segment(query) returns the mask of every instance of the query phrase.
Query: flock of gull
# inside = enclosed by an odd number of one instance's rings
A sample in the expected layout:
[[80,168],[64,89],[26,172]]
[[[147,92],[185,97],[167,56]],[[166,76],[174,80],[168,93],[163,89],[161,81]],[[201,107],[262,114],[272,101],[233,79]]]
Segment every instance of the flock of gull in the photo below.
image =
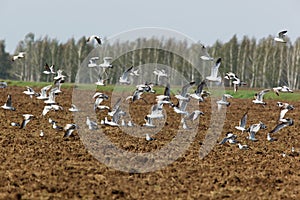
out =
[[[219,69],[222,59],[218,57],[211,69],[211,74],[198,84],[194,81],[191,81],[187,84],[183,86],[178,94],[174,95],[175,99],[171,98],[171,91],[170,84],[166,82],[163,94],[157,95],[154,89],[154,83],[146,83],[137,85],[131,96],[125,97],[125,102],[132,103],[141,100],[148,103],[143,97],[143,93],[147,93],[155,95],[156,102],[151,108],[150,112],[144,118],[145,123],[141,126],[147,128],[156,128],[155,120],[164,119],[164,105],[170,106],[176,114],[182,117],[180,123],[183,129],[190,129],[186,122],[189,120],[194,121],[205,113],[197,109],[189,113],[186,108],[192,98],[200,105],[211,94],[203,88],[209,83],[215,83],[220,84],[223,79],[229,81],[233,87],[234,92],[237,92],[239,87],[247,84],[239,79],[235,73],[231,72],[227,72],[223,78],[219,76]],[[41,110],[41,116],[45,117],[49,111],[59,111],[65,109],[56,102],[55,97],[62,94],[61,86],[64,82],[66,77],[60,69],[56,71],[54,65],[49,66],[46,62],[45,67],[43,72],[46,76],[53,75],[53,84],[44,87],[38,92],[34,91],[31,87],[27,87],[23,93],[30,98],[35,98],[45,103],[43,110]],[[127,113],[121,108],[122,100],[120,97],[111,108],[102,103],[110,98],[107,94],[100,92],[96,92],[93,96],[94,101],[93,110],[108,110],[107,115],[100,122],[101,125],[114,126],[136,126],[132,121],[125,122],[124,117]],[[294,106],[283,102],[277,102],[277,105],[280,110],[278,119],[278,123],[266,136],[267,141],[272,142],[278,140],[272,136],[281,130],[294,124],[293,119],[285,117],[286,113],[294,109]],[[105,86],[106,80],[108,80],[103,78],[108,75],[107,71],[112,68],[112,57],[103,57],[103,63],[98,64],[99,57],[91,57],[87,65],[88,68],[98,68],[98,77],[95,84],[101,86]],[[247,133],[247,139],[254,142],[258,141],[255,136],[262,129],[268,128],[263,122],[259,121],[258,123],[247,126],[248,110],[242,117],[239,124],[234,127],[243,134]],[[290,93],[294,92],[288,86],[284,85],[283,86],[275,87],[271,89],[265,89],[255,94],[253,104],[267,105],[263,98],[265,94],[273,90],[276,95],[280,95],[281,91]],[[139,77],[139,70],[131,66],[125,70],[119,78],[119,84],[129,85],[134,77]],[[58,122],[49,118],[49,122],[55,130],[64,131],[63,137],[68,137],[72,135],[72,132],[78,128],[77,124],[71,123],[67,124],[63,127],[59,126]],[[247,145],[241,143],[237,141],[238,136],[232,132],[227,132],[226,136],[219,142],[220,146],[226,143],[236,145],[241,149],[249,149]],[[228,100],[234,96],[225,93],[220,100],[216,101],[217,106],[219,111],[226,107],[231,106]],[[22,123],[13,122],[9,125],[24,129],[30,121],[35,117],[31,114],[24,114]],[[163,69],[156,68],[152,74],[156,76],[157,84],[164,78],[168,80],[168,73]],[[15,111],[15,107],[13,107],[12,98],[8,93],[7,99],[2,108],[6,110]],[[86,119],[86,124],[89,130],[94,130],[98,129],[98,124],[87,116]],[[277,42],[285,43],[284,36],[287,31],[282,31],[273,39]],[[87,38],[87,42],[96,41],[100,46],[102,43],[100,37],[94,35]],[[20,52],[19,54],[12,57],[13,61],[24,58],[26,52]],[[213,62],[215,59],[207,55],[200,56],[204,62],[208,61]],[[71,112],[76,112],[80,111],[73,103],[68,110]],[[145,140],[151,141],[156,139],[145,133]],[[8,87],[7,82],[0,82],[0,88],[4,88]],[[196,90],[191,93],[189,89],[196,86]],[[44,136],[43,130],[40,130],[40,137]]]

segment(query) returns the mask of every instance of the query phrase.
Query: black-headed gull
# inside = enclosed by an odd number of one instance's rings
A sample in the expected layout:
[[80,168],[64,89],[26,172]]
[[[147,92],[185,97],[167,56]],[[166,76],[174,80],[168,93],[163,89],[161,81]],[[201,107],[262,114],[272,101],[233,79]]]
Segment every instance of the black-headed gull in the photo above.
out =
[[282,122],[279,124],[277,124],[275,128],[268,133],[271,133],[272,134],[277,132],[282,129],[288,126],[292,126],[294,123],[292,119],[288,119],[287,122]]
[[293,93],[293,89],[292,91],[288,86],[281,86],[277,87],[274,87],[273,90],[276,94],[278,96],[279,96],[279,92],[289,93]]
[[201,59],[205,61],[210,61],[215,60],[211,57],[210,57],[205,46],[203,44],[202,46],[202,50],[204,55],[200,56]]
[[242,131],[242,134],[246,129],[247,116],[247,112],[246,112],[241,119],[239,123],[239,126],[235,126],[236,129]]
[[153,71],[153,75],[154,73],[156,77],[157,75],[157,79],[155,80],[157,80],[156,85],[160,83],[160,79],[161,77],[165,77],[168,78],[168,74],[166,73],[164,69],[158,70],[160,69],[156,69]]
[[251,125],[247,130],[248,133],[249,131],[249,136],[246,138],[252,141],[257,141],[256,137],[255,139],[255,134],[261,129],[266,129],[267,127],[264,123],[260,121],[259,123]]
[[259,92],[260,93],[255,93],[254,98],[255,98],[252,102],[256,104],[259,104],[266,105],[266,102],[263,101],[263,97],[266,93],[270,91],[270,89],[265,89]]
[[231,144],[234,144],[238,142],[236,140],[237,136],[238,135],[236,135],[231,132],[227,132],[226,136],[223,138],[221,142],[218,143],[221,145],[225,143],[228,142]]
[[217,102],[218,107],[218,111],[220,111],[222,107],[223,105],[224,107],[224,105],[228,107],[229,105],[230,107],[230,102],[227,101],[228,98],[232,98],[234,97],[228,94],[223,94],[222,99],[217,101],[216,104]]
[[55,74],[56,72],[54,70],[54,65],[49,66],[47,63],[46,63],[44,67],[44,69],[43,73],[47,75],[51,74]]
[[133,66],[130,67],[124,71],[122,75],[119,79],[119,83],[122,84],[130,84],[129,75],[131,72],[133,68]]
[[279,32],[277,37],[276,37],[273,39],[277,42],[286,43],[285,38],[284,40],[285,36],[286,32],[287,34],[287,30],[284,30]]
[[239,149],[244,150],[245,150],[249,149],[248,145],[242,145],[241,143],[237,143],[237,144],[239,148]]
[[13,62],[18,59],[20,59],[24,58],[26,53],[24,52],[19,52],[18,54],[13,56],[12,59]]
[[221,64],[221,58],[218,58],[215,64],[211,69],[211,75],[206,77],[206,78],[208,81],[217,82],[221,82],[221,80],[222,80],[220,76],[218,76],[218,70]]
[[7,87],[8,85],[6,82],[2,81],[0,83],[0,88],[2,89]]
[[112,57],[104,57],[103,59],[103,63],[99,64],[99,67],[106,69],[107,68],[111,68],[113,67],[112,63],[111,65]]
[[146,134],[146,141],[152,141],[156,139],[152,138],[149,134]]
[[48,99],[47,92],[52,86],[53,85],[50,85],[43,87],[40,92],[41,93],[38,93],[36,98],[42,100],[47,100]]
[[92,36],[89,36],[86,40],[87,43],[92,42],[90,41],[95,40],[100,46],[102,43],[101,38],[99,36],[95,35],[90,35]]
[[197,87],[197,88],[194,93],[190,94],[190,98],[191,97],[199,101],[199,102],[203,102],[204,98],[203,100],[202,94],[203,88],[206,83],[205,79],[204,81],[201,82]]
[[75,124],[66,124],[64,128],[65,133],[63,137],[67,137],[71,136],[72,132],[78,128],[79,127]]
[[29,98],[32,98],[34,94],[35,96],[36,94],[36,93],[31,87],[27,86],[25,87],[28,88],[24,91],[22,92],[25,94],[29,96],[31,97]]
[[86,125],[88,126],[89,130],[97,130],[98,128],[98,127],[97,123],[89,119],[91,118],[87,117],[86,120]]
[[28,123],[33,117],[33,115],[31,114],[23,114],[24,119],[23,120],[21,124],[20,129],[24,129]]
[[196,83],[193,81],[183,86],[181,90],[181,93],[177,95],[175,95],[175,99],[176,98],[179,100],[188,101],[189,99],[188,94],[189,96],[188,91],[188,89],[194,85]]
[[88,67],[93,68],[93,67],[97,67],[98,66],[96,62],[96,60],[99,60],[99,57],[93,57],[89,59]]
[[17,110],[12,106],[12,101],[11,96],[12,95],[8,94],[7,100],[5,104],[2,106],[0,106],[4,109],[13,111]]

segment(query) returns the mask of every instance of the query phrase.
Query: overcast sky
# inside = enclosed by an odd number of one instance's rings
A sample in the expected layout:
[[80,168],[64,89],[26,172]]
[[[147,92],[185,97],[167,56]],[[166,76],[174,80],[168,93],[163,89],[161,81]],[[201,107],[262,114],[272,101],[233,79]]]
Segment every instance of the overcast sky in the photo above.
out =
[[235,33],[240,40],[244,35],[258,39],[271,35],[275,35],[279,31],[284,29],[288,30],[288,35],[293,41],[300,36],[300,11],[300,0],[205,0],[186,0],[182,1],[166,0],[108,0],[104,1],[100,0],[74,0],[70,1],[56,0],[47,1],[43,0],[21,0],[17,1],[5,0],[0,0],[1,4],[0,9],[0,40],[5,40],[6,46],[6,51],[13,53],[17,44],[27,33],[33,32],[37,38],[47,36],[58,39],[61,42],[65,42],[72,37],[78,39],[83,36],[87,36],[95,34],[105,37],[109,37],[118,33],[132,29],[144,27],[159,27],[171,29],[181,32],[206,45],[212,45],[217,39],[226,43]]

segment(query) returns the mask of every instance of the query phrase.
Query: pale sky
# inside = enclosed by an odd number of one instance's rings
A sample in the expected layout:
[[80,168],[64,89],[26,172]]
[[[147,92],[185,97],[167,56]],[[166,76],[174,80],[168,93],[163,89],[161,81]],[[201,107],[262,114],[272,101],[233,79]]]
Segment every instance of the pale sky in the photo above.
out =
[[13,53],[19,41],[23,40],[25,35],[32,31],[38,39],[47,35],[51,38],[56,38],[61,42],[65,42],[73,36],[76,40],[83,36],[88,36],[94,34],[104,37],[109,37],[116,34],[133,29],[145,27],[158,27],[176,30],[206,45],[211,45],[217,40],[227,42],[235,33],[240,40],[245,34],[251,38],[261,39],[270,35],[275,35],[280,31],[286,29],[288,37],[293,41],[300,36],[300,11],[300,0],[205,0],[186,0],[182,1],[168,0],[108,0],[104,1],[100,0],[72,0],[68,1],[60,0],[53,0],[49,1],[41,0],[19,0],[15,1],[7,0],[0,0],[0,40],[5,40],[6,47],[6,51]]

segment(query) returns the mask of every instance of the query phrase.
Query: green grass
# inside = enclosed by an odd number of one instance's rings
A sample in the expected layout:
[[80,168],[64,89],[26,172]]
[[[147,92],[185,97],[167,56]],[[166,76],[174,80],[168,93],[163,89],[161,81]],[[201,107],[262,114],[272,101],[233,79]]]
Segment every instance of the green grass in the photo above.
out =
[[[95,90],[103,92],[110,92],[115,91],[113,92],[124,91],[134,91],[136,87],[135,86],[111,85],[101,86],[97,86],[93,84],[80,84],[76,85],[73,83],[64,83],[61,88],[73,88],[74,86],[79,89],[88,90]],[[268,100],[287,101],[295,101],[300,100],[300,92],[298,91],[293,92],[295,93],[280,93],[280,96],[277,96],[271,89],[271,91],[265,94],[264,98]],[[262,90],[263,89],[255,88],[246,88],[248,89],[243,88],[238,90],[237,93],[234,93],[232,88],[225,88],[225,93],[232,95],[234,98],[247,99],[252,99],[254,98],[254,94]],[[43,87],[47,85],[52,84],[52,82],[30,82],[20,81],[6,80],[2,80],[5,81],[10,86],[27,87],[25,86],[34,87]],[[164,86],[154,86],[154,90],[156,91],[156,94],[163,94],[164,90]],[[181,90],[181,87],[179,87],[173,88],[175,87],[171,88],[174,93],[176,93]],[[218,93],[223,93],[223,90],[216,89],[218,90],[214,91]],[[194,88],[189,91],[192,92],[195,88],[194,86]],[[217,95],[222,95],[220,94],[214,94]]]

